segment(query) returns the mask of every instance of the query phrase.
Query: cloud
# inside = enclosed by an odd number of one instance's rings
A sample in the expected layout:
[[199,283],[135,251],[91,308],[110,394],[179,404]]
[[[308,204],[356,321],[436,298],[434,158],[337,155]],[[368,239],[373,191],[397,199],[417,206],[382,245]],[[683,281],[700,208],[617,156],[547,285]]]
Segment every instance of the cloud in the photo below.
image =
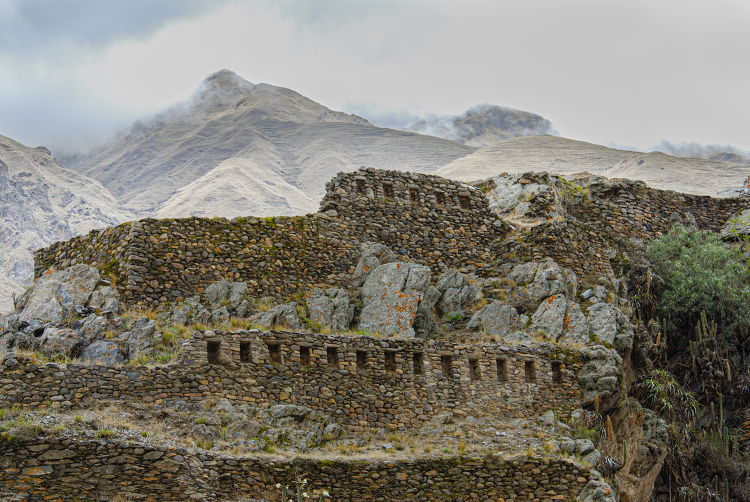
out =
[[161,0],[157,2],[150,0],[118,0],[96,1],[74,0],[65,1],[53,0],[0,0],[0,46],[2,53],[16,57],[44,57],[46,53],[73,46],[101,49],[123,39],[147,37],[176,20],[191,18],[216,10],[228,2],[227,0]]
[[745,163],[750,163],[750,151],[741,149],[730,145],[709,145],[692,142],[684,142],[675,144],[668,141],[661,141],[659,144],[651,148],[652,151],[660,151],[676,157],[688,157],[740,162],[737,157],[742,157]]
[[712,3],[634,0],[623,4],[590,0],[516,2],[428,0],[383,0],[363,2],[343,0],[164,1],[0,0],[0,133],[26,143],[64,146],[105,134],[188,98],[206,76],[227,67],[251,81],[288,87],[328,107],[359,113],[379,124],[403,129],[413,117],[456,116],[475,104],[487,102],[537,113],[553,122],[564,136],[601,144],[614,142],[646,148],[664,139],[673,143],[730,144],[750,150],[750,140],[745,132],[750,105],[744,84],[750,80],[750,66],[742,64],[744,48],[750,46],[750,8],[745,0],[716,0]]

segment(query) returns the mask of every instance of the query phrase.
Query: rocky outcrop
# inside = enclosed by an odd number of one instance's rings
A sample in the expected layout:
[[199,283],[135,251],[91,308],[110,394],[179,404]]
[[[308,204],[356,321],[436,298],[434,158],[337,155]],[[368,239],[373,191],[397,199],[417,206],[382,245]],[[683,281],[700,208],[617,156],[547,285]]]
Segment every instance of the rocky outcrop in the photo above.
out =
[[223,279],[208,286],[204,292],[204,296],[209,306],[215,309],[222,306],[226,306],[230,309],[236,309],[246,297],[248,290],[248,285],[244,282],[231,282]]
[[291,301],[290,303],[279,305],[272,309],[267,311],[258,313],[251,317],[252,323],[265,329],[271,329],[276,327],[299,331],[303,328],[297,310],[297,303]]
[[591,402],[597,396],[601,399],[610,397],[620,390],[619,384],[622,379],[622,359],[615,350],[599,345],[589,347],[585,347],[580,350],[587,359],[578,378],[586,400]]
[[360,315],[359,329],[388,336],[407,337],[416,336],[413,326],[419,306],[429,285],[431,274],[429,267],[410,263],[392,262],[378,267],[369,274],[362,289],[363,310]]
[[747,209],[730,218],[725,224],[720,231],[720,236],[726,240],[740,240],[749,235],[750,235],[750,209]]
[[392,262],[397,260],[398,255],[389,248],[379,243],[367,243],[364,248],[358,261],[352,277],[352,283],[355,288],[364,285],[370,274],[381,265]]
[[147,318],[141,318],[133,322],[128,333],[124,333],[123,336],[127,342],[128,359],[135,359],[145,355],[147,357],[154,353],[155,343],[154,339],[155,327],[155,321]]
[[50,269],[39,278],[21,314],[21,320],[26,321],[37,319],[44,322],[51,321],[58,321],[63,317],[63,308],[77,305],[86,306],[100,279],[98,269],[84,265],[75,265],[62,270]]
[[511,270],[507,278],[518,286],[514,292],[512,302],[513,306],[523,312],[533,312],[542,300],[551,296],[561,294],[569,298],[575,298],[577,287],[577,276],[572,270],[562,268],[551,258],[546,258],[540,262],[530,262],[518,265]]
[[494,301],[475,313],[467,324],[467,328],[479,330],[491,335],[505,336],[520,330],[523,328],[520,318],[515,308],[509,304],[501,301]]
[[330,288],[325,290],[320,289],[316,289],[305,294],[305,298],[310,321],[324,328],[327,328],[334,332],[339,332],[348,330],[354,315],[354,308],[350,303],[350,298],[347,292],[340,288]]
[[439,299],[436,303],[438,311],[443,315],[451,315],[458,314],[463,315],[466,304],[475,300],[479,290],[478,280],[475,276],[464,274],[457,270],[453,269],[447,269],[437,280],[435,287],[440,294]]

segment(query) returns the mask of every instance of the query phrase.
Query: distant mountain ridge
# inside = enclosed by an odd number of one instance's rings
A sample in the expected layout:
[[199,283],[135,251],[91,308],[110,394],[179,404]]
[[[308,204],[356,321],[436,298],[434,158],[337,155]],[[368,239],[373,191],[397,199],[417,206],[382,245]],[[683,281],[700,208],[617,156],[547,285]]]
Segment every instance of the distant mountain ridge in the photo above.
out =
[[354,170],[364,164],[386,168],[430,172],[450,161],[466,155],[476,149],[445,140],[375,127],[361,117],[331,110],[291,90],[264,84],[251,84],[227,69],[209,76],[192,100],[157,115],[148,123],[136,123],[130,133],[103,152],[74,167],[76,171],[101,182],[126,207],[143,215],[170,216],[233,216],[238,214],[273,215],[298,214],[317,210],[317,202],[323,195],[325,182],[340,171]]
[[0,312],[4,313],[12,306],[10,294],[22,292],[24,287],[30,285],[33,277],[33,258],[32,251],[58,240],[64,240],[94,229],[118,224],[133,218],[133,214],[123,209],[101,184],[59,164],[45,147],[31,148],[0,135],[0,233]]
[[511,138],[533,135],[557,134],[550,121],[536,114],[504,107],[489,105],[481,105],[457,116],[432,116],[421,120],[404,130],[431,135],[459,142],[470,146],[483,147]]

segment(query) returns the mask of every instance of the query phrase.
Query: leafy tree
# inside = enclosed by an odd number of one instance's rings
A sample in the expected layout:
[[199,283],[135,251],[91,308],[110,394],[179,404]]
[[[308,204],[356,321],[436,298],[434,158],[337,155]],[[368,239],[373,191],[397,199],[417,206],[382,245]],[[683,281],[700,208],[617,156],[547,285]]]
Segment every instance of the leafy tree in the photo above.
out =
[[[750,268],[740,254],[728,244],[722,241],[718,235],[705,231],[691,233],[676,224],[667,234],[652,241],[647,248],[647,254],[656,275],[655,286],[658,291],[657,313],[668,320],[681,333],[693,333],[703,313],[721,327],[718,338],[724,348],[739,350],[744,338],[739,335],[746,332],[750,324]],[[686,345],[688,340],[683,339],[681,345]]]

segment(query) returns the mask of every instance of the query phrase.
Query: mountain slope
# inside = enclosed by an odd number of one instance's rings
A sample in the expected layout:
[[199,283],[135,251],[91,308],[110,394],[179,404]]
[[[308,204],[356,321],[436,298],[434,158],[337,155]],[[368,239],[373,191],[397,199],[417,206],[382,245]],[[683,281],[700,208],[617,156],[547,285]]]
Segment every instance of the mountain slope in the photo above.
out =
[[[74,167],[76,171],[101,182],[125,206],[142,214],[157,214],[171,217],[186,216],[191,210],[209,214],[256,215],[260,216],[286,213],[293,207],[308,208],[309,202],[300,199],[300,190],[317,202],[322,196],[326,182],[339,171],[356,169],[364,164],[385,168],[430,172],[455,159],[471,153],[476,149],[445,140],[375,127],[361,117],[333,111],[291,90],[264,84],[253,85],[226,69],[209,76],[193,100],[158,115],[148,125],[136,124],[128,135],[103,152]],[[265,193],[269,196],[261,206],[249,196],[238,197],[236,192],[250,181],[250,171],[262,182],[254,188],[254,194]],[[235,175],[241,180],[228,200],[226,194],[232,183],[223,177]],[[270,180],[276,185],[271,192],[260,190]],[[200,210],[189,207],[195,204],[202,206]],[[221,166],[220,172],[210,174]]]
[[11,306],[11,293],[22,291],[23,286],[29,286],[33,277],[33,250],[59,240],[63,240],[94,229],[117,224],[132,218],[132,214],[118,207],[118,203],[101,184],[63,167],[53,159],[45,147],[31,148],[0,135],[0,241],[0,312],[5,313]]
[[750,174],[750,166],[708,159],[675,157],[659,152],[644,153],[620,150],[555,136],[528,136],[508,140],[482,148],[470,155],[452,162],[437,170],[434,174],[454,179],[467,181],[485,178],[505,172],[520,173],[531,171],[546,171],[559,174],[572,174],[586,171],[612,178],[626,178],[642,180],[653,187],[703,195],[716,195],[729,188],[742,187],[744,181]]

